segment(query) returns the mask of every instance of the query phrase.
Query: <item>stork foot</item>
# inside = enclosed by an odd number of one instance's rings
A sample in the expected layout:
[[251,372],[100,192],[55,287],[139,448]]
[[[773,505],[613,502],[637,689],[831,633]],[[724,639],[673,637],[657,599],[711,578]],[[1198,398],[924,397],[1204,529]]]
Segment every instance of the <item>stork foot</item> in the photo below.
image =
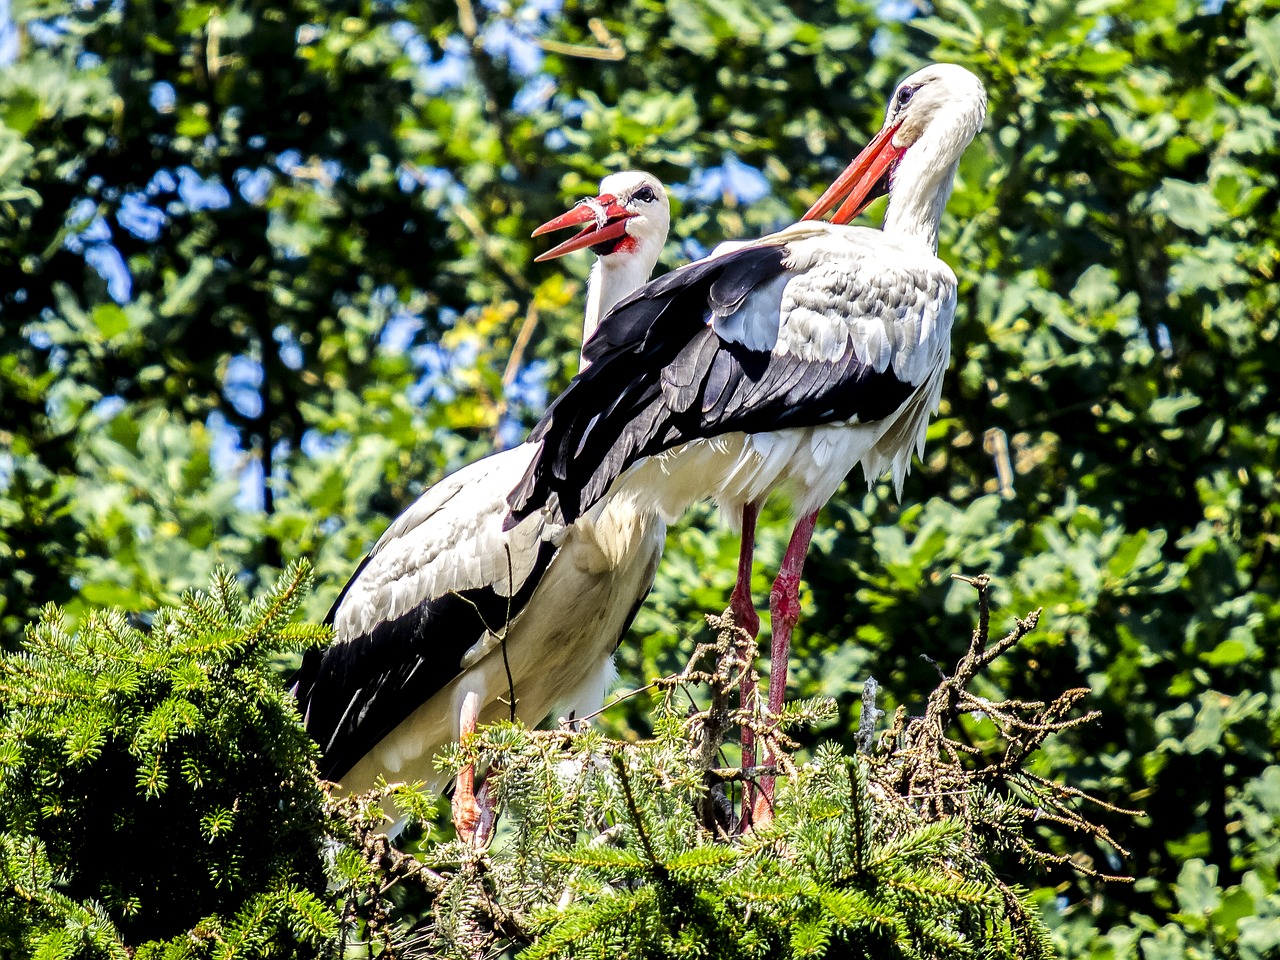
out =
[[[496,819],[496,815],[487,776],[482,781],[480,788],[476,790],[474,764],[467,764],[459,770],[454,794],[451,804],[451,815],[458,837],[470,846],[485,847],[492,835]],[[475,733],[479,710],[479,697],[473,692],[466,695],[460,714],[460,740],[464,740]]]
[[770,779],[768,793],[762,790],[756,800],[751,812],[751,828],[760,829],[769,826],[774,819],[773,796],[773,783]]

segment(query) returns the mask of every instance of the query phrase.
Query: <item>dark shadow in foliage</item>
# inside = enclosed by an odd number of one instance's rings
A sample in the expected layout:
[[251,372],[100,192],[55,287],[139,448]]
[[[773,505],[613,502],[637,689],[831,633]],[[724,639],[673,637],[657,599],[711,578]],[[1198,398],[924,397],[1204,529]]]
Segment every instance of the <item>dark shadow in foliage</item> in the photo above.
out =
[[22,906],[0,913],[0,952],[85,940],[85,917],[95,917],[101,941],[113,954],[157,939],[245,945],[272,941],[286,951],[322,942],[336,931],[337,918],[322,901],[326,886],[322,854],[323,798],[314,777],[314,747],[298,724],[292,703],[268,665],[271,655],[313,644],[326,636],[324,628],[289,623],[311,577],[305,565],[293,565],[261,600],[246,604],[234,576],[218,572],[209,593],[189,594],[180,607],[161,610],[147,633],[131,627],[122,612],[91,613],[73,633],[55,608],[48,607],[18,652],[0,662],[0,896]]

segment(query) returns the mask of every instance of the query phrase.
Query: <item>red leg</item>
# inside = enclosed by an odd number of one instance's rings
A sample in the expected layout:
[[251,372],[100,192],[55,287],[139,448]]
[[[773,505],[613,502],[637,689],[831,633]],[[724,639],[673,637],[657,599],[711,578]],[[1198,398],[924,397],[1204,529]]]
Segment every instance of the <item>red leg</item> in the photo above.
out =
[[[788,671],[791,633],[800,616],[799,589],[805,558],[816,525],[817,511],[800,519],[794,530],[770,596],[772,638],[768,704],[770,714],[775,716],[780,713],[784,702]],[[773,793],[773,780],[769,778],[761,784],[766,797],[771,801]],[[766,764],[772,758],[766,757]]]
[[[755,532],[760,504],[748,503],[742,508],[742,526],[737,580],[731,598],[730,610],[735,624],[745,630],[753,640],[758,636],[760,622],[751,594],[751,580]],[[744,726],[741,731],[742,761],[743,771],[755,765],[754,735],[750,728]],[[740,687],[740,704],[743,711],[748,708],[752,691],[748,673],[744,673]],[[752,789],[750,783],[744,780],[742,815],[748,818],[752,803]]]
[[742,527],[737,578],[731,597],[730,609],[736,625],[746,630],[753,638],[758,635],[760,624],[759,617],[755,609],[751,593],[751,581],[755,532],[759,509],[759,504],[749,503],[742,508]]

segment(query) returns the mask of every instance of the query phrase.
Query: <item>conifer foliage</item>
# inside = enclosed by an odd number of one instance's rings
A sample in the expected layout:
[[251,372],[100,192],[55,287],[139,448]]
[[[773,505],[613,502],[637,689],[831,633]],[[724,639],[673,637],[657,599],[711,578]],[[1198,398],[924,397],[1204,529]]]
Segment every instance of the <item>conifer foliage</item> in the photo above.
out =
[[90,613],[72,632],[57,607],[48,606],[19,651],[0,659],[0,955],[125,956],[129,947],[178,938],[161,952],[166,956],[203,955],[216,945],[231,955],[294,955],[333,936],[337,919],[322,900],[325,882],[321,852],[323,795],[312,773],[314,747],[298,725],[292,703],[271,667],[272,656],[323,640],[325,629],[290,622],[310,580],[309,568],[296,563],[260,599],[247,604],[234,575],[217,572],[208,591],[186,595],[180,606],[161,610],[149,625],[132,622],[118,611]]
[[[278,655],[324,640],[326,629],[293,622],[311,573],[296,563],[258,600],[246,603],[236,577],[218,571],[207,593],[192,593],[145,625],[117,612],[91,613],[75,627],[52,605],[0,670],[0,957],[89,958],[449,957],[582,958],[1038,958],[1050,955],[1038,906],[1002,878],[1002,855],[1062,865],[1065,855],[1038,855],[1044,838],[1023,832],[1041,810],[1047,822],[1117,845],[1074,811],[1086,794],[1025,773],[1023,763],[1047,738],[1092,718],[1073,713],[1076,690],[1050,705],[978,698],[966,689],[981,670],[1035,627],[1035,614],[989,645],[986,578],[977,579],[982,614],[965,659],[941,682],[922,717],[898,717],[876,737],[874,682],[869,680],[857,753],[820,741],[806,757],[795,740],[836,715],[829,699],[795,700],[778,718],[767,717],[759,698],[738,701],[741,680],[758,689],[750,639],[727,618],[709,618],[716,639],[698,646],[684,672],[651,682],[654,736],[641,740],[610,738],[590,718],[550,731],[504,722],[469,733],[438,762],[461,777],[481,774],[482,827],[453,830],[436,815],[437,801],[413,784],[386,785],[365,795],[336,797],[316,778],[315,755],[278,673]],[[747,727],[772,761],[745,770],[733,765],[738,730]],[[418,843],[399,851],[384,835],[388,818],[425,825]],[[775,803],[744,802],[744,785],[776,777]],[[966,714],[989,716],[970,727],[964,744],[949,737]]]
[[[649,685],[658,690],[654,738],[635,742],[610,739],[594,729],[532,731],[502,723],[475,731],[442,764],[455,770],[488,767],[486,786],[500,819],[497,835],[425,840],[416,867],[362,841],[403,878],[418,885],[432,906],[426,920],[396,936],[391,904],[361,900],[364,915],[377,914],[388,953],[474,958],[511,952],[524,960],[641,958],[964,957],[1034,958],[1051,956],[1046,928],[1028,894],[1000,878],[1000,850],[1013,850],[1031,860],[1043,859],[1023,835],[1026,805],[1054,812],[1060,795],[1052,790],[1009,792],[991,784],[1016,772],[1005,766],[1012,740],[1033,746],[1075,721],[1045,722],[1037,705],[974,699],[965,689],[976,669],[943,678],[933,703],[951,705],[896,724],[854,756],[832,743],[820,743],[806,762],[790,755],[794,730],[832,717],[834,705],[817,699],[790,704],[776,727],[761,716],[759,703],[730,707],[743,670],[756,680],[743,635],[728,619],[712,618],[718,640],[699,646],[687,670]],[[1006,718],[996,738],[964,757],[950,756],[942,736],[965,712],[981,708]],[[746,770],[715,766],[734,731],[745,723],[767,739],[774,763]],[[1019,622],[1011,635],[988,647],[985,581],[980,582],[983,616],[964,665],[995,658],[1034,627],[1035,615]],[[766,811],[757,804],[754,824],[740,818],[742,782],[779,773],[777,803]],[[928,778],[912,773],[926,754],[934,761]],[[953,800],[944,808],[933,801],[941,782]],[[1095,832],[1082,818],[1066,826]],[[869,727],[879,713],[870,697]],[[403,808],[403,789],[390,791]]]

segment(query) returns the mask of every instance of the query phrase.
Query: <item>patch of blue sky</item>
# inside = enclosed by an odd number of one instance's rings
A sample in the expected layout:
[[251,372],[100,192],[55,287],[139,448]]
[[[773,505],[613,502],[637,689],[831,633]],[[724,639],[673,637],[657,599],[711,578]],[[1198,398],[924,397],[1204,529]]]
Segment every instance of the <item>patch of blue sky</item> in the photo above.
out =
[[395,312],[384,326],[379,343],[380,348],[396,356],[408,349],[417,333],[423,328],[424,322],[420,316],[405,310]]
[[402,167],[399,173],[399,186],[404,193],[411,193],[419,189],[442,192],[449,204],[460,204],[466,202],[466,191],[455,179],[448,170],[436,167]]
[[429,94],[436,94],[461,87],[466,81],[470,64],[468,45],[463,37],[455,35],[449,37],[444,41],[441,56],[437,59],[431,56],[429,48],[425,51],[426,59],[419,62],[424,90]]
[[504,416],[498,427],[495,446],[499,449],[503,450],[511,448],[519,444],[525,439],[526,427],[519,419],[509,416]]
[[118,395],[108,395],[96,402],[91,410],[91,415],[104,423],[108,422],[116,417],[126,406],[126,401]]
[[312,427],[304,432],[300,441],[300,448],[303,454],[311,459],[325,459],[340,453],[346,449],[350,443],[350,437],[346,432],[325,433]]
[[176,105],[176,92],[174,87],[166,81],[156,81],[151,87],[149,100],[153,109],[160,113],[170,113]]
[[207,417],[205,425],[210,435],[210,460],[215,473],[219,477],[234,476],[240,469],[244,459],[244,451],[241,446],[238,432],[227,420],[224,414],[216,410]]
[[378,307],[388,310],[396,303],[398,295],[397,291],[394,285],[389,283],[380,285],[373,290],[370,295],[370,302],[373,307]]
[[85,250],[84,258],[107,284],[108,295],[119,305],[130,301],[132,293],[132,276],[121,254],[112,244],[94,244]]
[[1201,13],[1208,15],[1216,15],[1222,12],[1225,4],[1225,0],[1205,0],[1201,6]]
[[279,170],[286,175],[293,175],[296,171],[302,167],[302,160],[301,153],[295,149],[288,149],[278,154],[276,160],[276,165]]
[[339,179],[343,173],[343,169],[342,165],[339,161],[331,159],[325,159],[320,161],[320,167],[323,172],[323,182],[327,184],[331,184]]
[[103,63],[102,57],[92,52],[84,51],[79,54],[76,59],[76,65],[77,69],[86,71],[94,69]]
[[27,35],[30,41],[39,46],[48,47],[54,47],[59,45],[67,35],[70,24],[66,17],[59,17],[52,20],[31,20],[25,24]]
[[109,242],[112,238],[110,228],[103,217],[97,213],[97,205],[91,200],[83,198],[74,203],[67,215],[66,222],[71,231],[64,240],[64,246],[73,253],[81,253],[86,246],[94,243]]
[[11,13],[10,0],[0,0],[0,65],[6,65],[16,61],[20,48],[18,30],[12,19]]
[[271,484],[274,489],[281,490],[286,489],[290,479],[289,458],[292,451],[292,446],[289,440],[281,438],[272,448],[272,475]]
[[222,209],[230,206],[231,198],[225,186],[216,178],[203,178],[191,167],[185,166],[178,169],[178,195],[187,208],[194,211],[209,209]]
[[739,204],[750,205],[770,194],[771,188],[767,179],[760,170],[740,160],[732,154],[725,154],[720,166],[695,171],[688,184],[673,185],[672,190],[679,199],[692,198],[704,203],[710,203],[723,197]]
[[522,86],[513,99],[512,108],[516,112],[527,115],[544,109],[548,104],[556,91],[556,85],[554,81],[548,74],[538,73],[533,76]]
[[266,199],[275,180],[275,176],[269,168],[260,167],[256,169],[242,168],[237,170],[233,176],[235,184],[243,199],[250,204],[256,206],[261,205]]
[[457,392],[453,385],[452,370],[474,366],[479,353],[479,344],[474,342],[464,342],[451,351],[439,343],[429,343],[413,349],[410,355],[414,363],[425,372],[408,391],[410,402],[420,406],[431,400],[448,402],[456,398]]
[[539,411],[545,409],[548,399],[548,380],[551,370],[550,364],[543,360],[536,360],[520,368],[514,380],[505,388],[505,395],[509,405],[513,406],[520,405]]
[[40,326],[31,325],[24,329],[24,333],[29,343],[38,350],[49,350],[53,345],[53,341],[50,335],[46,329]]
[[917,16],[921,10],[917,0],[882,0],[877,8],[877,12],[881,19],[893,22],[905,22]]
[[0,492],[7,492],[11,485],[16,466],[13,454],[10,451],[4,450],[0,452]]
[[407,21],[400,21],[392,25],[389,32],[393,40],[399,44],[404,52],[415,65],[422,67],[432,62],[431,48],[422,35],[417,26]]
[[109,295],[118,303],[128,302],[132,293],[132,277],[119,251],[113,246],[111,229],[104,218],[96,213],[97,207],[92,200],[82,199],[73,205],[67,216],[66,222],[72,231],[64,239],[64,247],[73,253],[80,254],[107,284]]
[[236,355],[229,360],[223,378],[223,393],[226,399],[238,413],[248,418],[255,418],[261,415],[263,406],[260,390],[263,384],[264,372],[261,363],[245,355]]
[[1086,42],[1092,44],[1096,44],[1100,43],[1108,37],[1114,25],[1114,19],[1109,15],[1101,15],[1097,21],[1086,36]]
[[544,139],[546,146],[553,151],[559,151],[565,149],[569,144],[568,138],[562,130],[557,129],[553,129],[549,131]]
[[167,220],[166,214],[161,210],[147,203],[144,193],[131,193],[124,196],[116,215],[116,219],[120,226],[139,239],[148,242],[153,241],[158,238]]
[[144,191],[150,196],[155,196],[161,194],[171,194],[176,193],[178,186],[178,181],[168,169],[160,168],[152,177]]
[[869,43],[869,48],[872,54],[877,57],[883,57],[889,52],[892,42],[891,33],[882,27],[874,32]]
[[707,256],[710,251],[708,247],[694,238],[690,237],[685,239],[680,246],[681,254],[690,262],[702,259]]
[[528,25],[503,18],[492,20],[487,26],[482,37],[483,46],[490,55],[504,59],[512,71],[519,76],[528,77],[540,70],[544,59],[544,54],[528,31]]
[[296,371],[301,370],[304,364],[305,357],[301,344],[288,326],[282,324],[273,329],[273,338],[279,345],[279,356],[281,361],[288,369]]
[[563,9],[563,0],[525,0],[516,12],[517,17],[523,19],[536,19],[549,20]]
[[265,506],[265,475],[261,459],[256,456],[246,457],[238,476],[239,488],[235,502],[238,510],[245,513],[261,513]]

